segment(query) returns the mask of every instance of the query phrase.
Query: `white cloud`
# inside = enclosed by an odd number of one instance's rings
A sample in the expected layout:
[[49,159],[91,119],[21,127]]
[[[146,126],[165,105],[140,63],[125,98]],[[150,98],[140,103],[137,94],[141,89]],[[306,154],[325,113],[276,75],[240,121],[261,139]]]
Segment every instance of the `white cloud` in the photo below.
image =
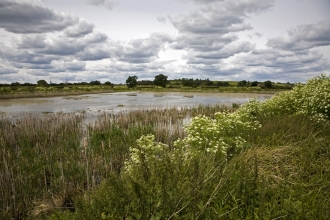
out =
[[271,39],[267,42],[267,46],[278,49],[296,51],[310,49],[321,46],[330,46],[330,20],[325,20],[316,23],[304,24],[300,25],[296,28],[290,29],[287,37],[276,37]]

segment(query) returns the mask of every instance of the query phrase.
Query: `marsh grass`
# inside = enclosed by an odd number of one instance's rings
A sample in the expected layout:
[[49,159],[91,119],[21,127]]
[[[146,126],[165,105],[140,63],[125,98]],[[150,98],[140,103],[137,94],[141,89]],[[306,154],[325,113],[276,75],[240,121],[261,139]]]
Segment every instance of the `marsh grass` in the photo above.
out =
[[124,170],[124,165],[129,157],[129,149],[137,146],[136,140],[144,135],[151,134],[155,136],[155,141],[167,144],[171,150],[174,141],[185,136],[183,126],[189,119],[198,115],[204,115],[213,118],[216,112],[236,110],[223,106],[201,106],[194,108],[182,108],[123,111],[116,113],[102,112],[94,123],[86,124],[88,113],[24,114],[15,117],[9,114],[1,114],[0,123],[0,195],[1,219],[47,219],[50,215],[52,219],[91,219],[95,218],[114,219],[123,218],[148,219],[152,218],[169,219],[272,219],[276,218],[293,219],[328,219],[330,215],[330,122],[317,123],[302,115],[257,116],[257,120],[262,124],[261,128],[244,134],[251,147],[228,161],[202,153],[185,165],[180,157],[173,157],[172,153],[163,155],[163,159],[151,166],[129,175]]
[[84,123],[87,113],[30,114],[26,113],[16,116],[1,113],[0,120],[0,138],[1,158],[0,169],[0,195],[1,219],[44,218],[55,210],[69,209],[75,210],[74,198],[77,195],[82,195],[84,191],[93,189],[103,180],[116,173],[120,173],[128,152],[129,147],[136,145],[136,141],[141,135],[154,134],[158,140],[169,144],[179,137],[183,137],[183,122],[188,118],[199,114],[214,115],[215,112],[220,111],[227,107],[221,106],[200,106],[196,108],[169,109],[124,111],[117,113],[102,113],[94,124],[87,125]]
[[[172,153],[161,155],[162,159],[155,163],[144,160],[145,166],[138,167],[134,170],[129,172],[110,172],[107,177],[94,191],[90,191],[89,200],[76,196],[76,212],[55,212],[50,219],[86,219],[91,218],[114,219],[124,219],[128,218],[141,219],[239,219],[329,219],[330,215],[330,158],[330,123],[315,123],[305,116],[286,115],[275,117],[265,116],[256,118],[264,125],[258,130],[246,132],[251,146],[228,161],[202,153],[195,156],[186,166],[180,156],[173,157]],[[128,115],[122,123],[126,127],[135,119]],[[147,116],[146,120],[154,120]],[[159,115],[163,113],[156,111]]]

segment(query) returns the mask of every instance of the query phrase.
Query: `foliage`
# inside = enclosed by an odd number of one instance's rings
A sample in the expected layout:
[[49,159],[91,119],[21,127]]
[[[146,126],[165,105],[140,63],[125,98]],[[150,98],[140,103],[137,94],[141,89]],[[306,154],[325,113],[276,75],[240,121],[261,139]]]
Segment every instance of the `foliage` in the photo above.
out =
[[220,87],[226,87],[230,86],[229,82],[227,82],[217,81],[216,85]]
[[263,102],[253,100],[243,105],[239,111],[248,112],[253,115],[261,114],[264,115],[297,114],[308,115],[318,121],[323,121],[330,118],[330,76],[322,75],[309,80],[308,80],[306,84],[298,84],[290,91],[286,91],[278,94],[271,99],[267,100]]
[[243,81],[239,81],[237,85],[239,87],[243,87],[248,85],[248,82],[245,80],[241,80]]
[[112,86],[112,83],[110,81],[106,81],[105,83],[104,81],[104,85]]
[[265,88],[267,88],[271,89],[273,87],[272,82],[268,80],[269,81],[265,81],[264,84]]
[[153,81],[156,86],[161,86],[161,87],[165,88],[167,83],[168,83],[168,79],[167,81],[168,76],[162,75],[164,74],[160,74],[156,76],[155,77],[154,81]]
[[253,118],[248,114],[237,112],[232,113],[224,111],[226,112],[217,112],[214,119],[200,115],[191,119],[191,120],[185,127],[186,136],[184,139],[176,141],[174,145],[184,149],[186,159],[201,152],[210,153],[220,153],[224,157],[229,159],[247,145],[243,135],[248,131],[256,130],[261,125],[256,121]]
[[43,87],[48,85],[48,83],[44,80],[38,80],[37,83],[38,86],[42,86]]
[[88,84],[93,85],[101,85],[101,82],[97,80],[93,80],[95,81],[92,81]]
[[126,86],[127,84],[128,88],[131,88],[136,87],[137,83],[137,81],[138,77],[136,76],[129,76],[126,81]]

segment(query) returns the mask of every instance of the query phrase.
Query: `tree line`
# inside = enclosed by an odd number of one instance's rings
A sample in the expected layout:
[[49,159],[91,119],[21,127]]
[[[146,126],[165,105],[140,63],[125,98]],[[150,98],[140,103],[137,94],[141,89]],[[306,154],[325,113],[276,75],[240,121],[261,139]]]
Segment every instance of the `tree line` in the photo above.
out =
[[[133,88],[139,85],[141,86],[145,85],[147,86],[152,85],[161,87],[165,88],[169,84],[177,84],[182,85],[186,87],[197,87],[201,86],[210,87],[228,87],[232,85],[227,81],[212,81],[208,79],[197,79],[189,78],[191,79],[186,78],[178,79],[169,81],[167,76],[163,74],[160,74],[155,76],[154,80],[144,80],[138,81],[138,76],[128,76],[125,82],[128,88]],[[89,82],[81,82],[69,83],[66,79],[66,82],[57,84],[52,82],[48,83],[46,80],[42,79],[36,82],[36,84],[30,83],[24,83],[14,82],[10,84],[0,84],[0,86],[9,86],[13,87],[18,86],[39,86],[43,87],[52,86],[78,85],[101,85],[114,86],[114,84],[109,81],[102,83],[98,80],[94,80]],[[242,81],[237,82],[237,87],[256,87],[267,88],[269,89],[274,88],[275,83],[269,80],[263,82],[242,80]],[[284,84],[288,88],[292,88],[293,84],[289,83]]]

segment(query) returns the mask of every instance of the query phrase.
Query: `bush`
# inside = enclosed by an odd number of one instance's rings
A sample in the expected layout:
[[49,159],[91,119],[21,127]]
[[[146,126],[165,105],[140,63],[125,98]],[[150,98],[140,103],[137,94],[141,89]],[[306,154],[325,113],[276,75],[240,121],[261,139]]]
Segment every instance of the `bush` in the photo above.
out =
[[283,114],[290,115],[290,114],[305,115],[311,116],[311,118],[320,121],[324,121],[330,117],[330,78],[325,75],[322,75],[307,81],[306,85],[300,84],[296,84],[293,90],[289,91],[281,92],[271,99],[267,100],[263,102],[253,100],[243,105],[239,112],[247,112],[253,115],[259,114],[266,115],[279,115]]

